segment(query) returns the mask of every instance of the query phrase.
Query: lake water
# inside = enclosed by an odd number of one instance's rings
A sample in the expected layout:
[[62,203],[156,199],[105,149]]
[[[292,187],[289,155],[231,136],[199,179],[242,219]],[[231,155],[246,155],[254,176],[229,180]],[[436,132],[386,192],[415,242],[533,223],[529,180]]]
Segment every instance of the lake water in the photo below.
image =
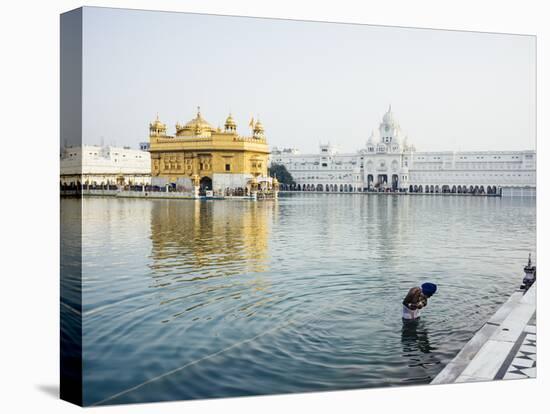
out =
[[[82,263],[84,404],[104,404],[330,390],[429,383],[446,364],[519,285],[529,251],[535,256],[535,200],[479,197],[366,195],[360,194],[283,194],[278,201],[214,201],[89,198],[82,199]],[[437,282],[439,289],[417,324],[403,326],[400,304],[408,289],[425,281]],[[78,200],[62,199],[64,227],[77,226]]]

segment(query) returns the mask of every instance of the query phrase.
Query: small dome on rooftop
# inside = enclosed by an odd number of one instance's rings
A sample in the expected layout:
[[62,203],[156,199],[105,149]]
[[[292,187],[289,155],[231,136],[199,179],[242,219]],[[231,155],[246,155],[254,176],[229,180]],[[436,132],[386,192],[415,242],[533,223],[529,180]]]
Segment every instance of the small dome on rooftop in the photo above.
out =
[[254,132],[257,133],[262,133],[264,132],[264,128],[263,125],[259,119],[255,124],[254,127]]
[[235,129],[236,127],[236,123],[233,118],[231,114],[232,113],[230,113],[227,118],[224,125],[226,129]]

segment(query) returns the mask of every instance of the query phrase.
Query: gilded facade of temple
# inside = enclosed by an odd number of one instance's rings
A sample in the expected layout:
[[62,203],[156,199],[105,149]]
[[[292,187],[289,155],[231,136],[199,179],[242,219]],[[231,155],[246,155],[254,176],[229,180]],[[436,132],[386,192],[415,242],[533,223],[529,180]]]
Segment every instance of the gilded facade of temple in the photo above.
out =
[[202,116],[199,107],[195,118],[184,124],[177,123],[175,136],[167,135],[166,125],[157,118],[149,127],[152,185],[171,185],[184,188],[193,185],[200,185],[201,189],[219,191],[238,188],[245,188],[255,185],[260,189],[271,189],[272,181],[267,174],[269,150],[262,123],[251,119],[252,136],[242,136],[237,133],[237,126],[231,114],[226,119],[223,130],[211,126]]

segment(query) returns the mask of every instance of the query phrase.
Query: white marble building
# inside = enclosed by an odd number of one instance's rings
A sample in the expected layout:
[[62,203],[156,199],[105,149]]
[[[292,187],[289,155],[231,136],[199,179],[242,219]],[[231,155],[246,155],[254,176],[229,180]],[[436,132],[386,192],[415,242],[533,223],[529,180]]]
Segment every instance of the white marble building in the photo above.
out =
[[373,131],[366,143],[365,147],[354,153],[339,153],[332,145],[321,145],[319,154],[300,154],[297,150],[287,149],[281,150],[274,148],[271,154],[270,163],[284,164],[296,181],[296,185],[293,189],[301,191],[334,191],[338,192],[383,191],[449,193],[480,193],[493,194],[499,192],[501,188],[536,188],[536,155],[534,150],[516,151],[471,151],[417,152],[414,145],[410,145],[392,111],[390,106],[377,130]]
[[358,153],[339,153],[331,144],[326,145],[320,145],[320,154],[301,154],[297,151],[286,150],[280,151],[273,149],[271,153],[271,163],[283,164],[292,175],[300,189],[305,188],[320,191],[339,191],[341,186],[343,191],[361,191],[363,186],[362,169]]
[[151,162],[149,152],[122,147],[91,145],[87,145],[80,147],[66,147],[61,150],[60,171],[61,184],[73,184],[77,183],[95,185],[106,185],[151,184]]

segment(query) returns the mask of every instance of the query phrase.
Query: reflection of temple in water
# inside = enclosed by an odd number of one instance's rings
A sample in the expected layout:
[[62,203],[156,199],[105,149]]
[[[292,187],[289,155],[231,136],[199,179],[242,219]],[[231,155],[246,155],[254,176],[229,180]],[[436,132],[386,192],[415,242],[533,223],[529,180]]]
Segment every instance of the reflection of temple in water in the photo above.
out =
[[156,274],[171,273],[179,267],[183,278],[191,280],[251,272],[261,272],[266,270],[268,255],[268,238],[275,204],[267,203],[215,202],[183,202],[160,201],[151,212],[152,269]]

